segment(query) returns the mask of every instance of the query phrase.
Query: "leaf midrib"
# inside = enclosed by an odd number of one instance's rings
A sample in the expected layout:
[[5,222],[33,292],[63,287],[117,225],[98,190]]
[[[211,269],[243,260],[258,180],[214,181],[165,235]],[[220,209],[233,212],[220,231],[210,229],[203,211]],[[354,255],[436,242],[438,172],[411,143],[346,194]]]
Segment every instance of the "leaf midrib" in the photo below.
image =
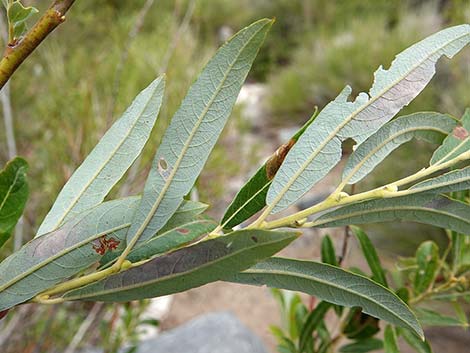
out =
[[354,212],[344,215],[340,215],[335,217],[331,217],[326,219],[319,220],[312,223],[312,227],[319,226],[328,223],[357,216],[371,214],[369,213],[392,211],[403,211],[401,210],[421,211],[438,214],[444,216],[448,216],[454,219],[459,220],[470,225],[470,221],[464,218],[448,212],[444,212],[433,208],[428,208],[420,206],[397,206],[399,207],[379,208],[374,208],[373,210],[361,211]]
[[[434,131],[442,133],[447,135],[447,131],[442,130],[437,127],[431,126],[420,126],[412,128],[406,130],[402,130],[390,136],[380,144],[374,148],[364,157],[348,175],[344,180],[345,181],[349,182],[355,175],[374,154],[378,151],[385,147],[391,141],[400,136],[408,133],[412,133],[416,131]],[[411,135],[408,141],[416,136]]]
[[278,195],[273,201],[269,207],[271,211],[279,202],[305,169],[316,157],[331,140],[351,121],[361,112],[368,107],[407,77],[415,70],[420,67],[423,63],[438,52],[452,43],[470,35],[469,32],[450,41],[443,45],[438,49],[429,54],[426,58],[422,59],[418,64],[414,66],[404,75],[401,78],[394,81],[374,97],[370,97],[369,93],[367,93],[370,98],[366,103],[355,111],[351,113],[349,117],[339,124],[337,128],[327,137],[301,166],[295,174],[290,179]]
[[137,239],[134,243],[137,243],[142,234],[152,219],[155,213],[166,194],[167,191],[171,185],[174,178],[179,169],[179,167],[192,141],[209,109],[222,89],[225,82],[233,67],[238,60],[241,54],[251,41],[265,26],[264,24],[252,35],[240,49],[237,55],[224,74],[224,75],[217,88],[211,98],[193,127],[190,134],[187,139],[180,154],[177,159],[161,191],[151,209],[142,223],[133,236],[132,239]]
[[12,191],[21,175],[22,174],[25,167],[23,166],[22,166],[18,168],[13,181],[10,185],[7,192],[0,205],[0,212],[1,212],[5,204],[9,198],[12,192]]
[[[267,274],[273,276],[295,277],[302,278],[308,280],[312,280],[328,286],[336,288],[338,290],[350,293],[366,300],[376,305],[392,315],[397,318],[400,322],[404,323],[406,327],[413,327],[404,320],[399,316],[392,311],[388,309],[379,302],[375,302],[370,298],[361,293],[355,292],[347,287],[343,287],[336,285],[332,282],[326,280],[320,279],[317,277],[305,275],[297,272],[290,272],[278,270],[267,270],[249,269],[242,272],[242,274]],[[377,283],[375,283],[384,289],[388,291],[385,287]],[[393,293],[389,292],[387,293],[393,296]],[[368,279],[365,277],[359,276],[364,279]],[[304,260],[299,262],[305,262]],[[403,303],[403,305],[407,305]]]
[[410,191],[412,193],[422,192],[435,189],[453,185],[458,184],[464,182],[469,182],[470,180],[470,175],[466,175],[468,176],[463,176],[459,178],[446,181],[434,184],[430,184],[426,186],[422,187],[419,187],[419,184],[414,187],[413,187],[406,191]]

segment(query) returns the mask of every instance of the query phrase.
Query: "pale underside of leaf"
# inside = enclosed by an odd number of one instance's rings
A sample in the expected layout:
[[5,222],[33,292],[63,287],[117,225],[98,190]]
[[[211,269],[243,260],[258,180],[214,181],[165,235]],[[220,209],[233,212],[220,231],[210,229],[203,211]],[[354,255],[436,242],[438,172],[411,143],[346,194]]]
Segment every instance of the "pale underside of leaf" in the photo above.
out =
[[226,276],[248,268],[259,261],[276,253],[296,238],[299,234],[291,232],[276,232],[256,230],[242,230],[225,236],[201,242],[189,247],[183,248],[167,255],[156,258],[142,265],[112,276],[98,282],[65,294],[65,298],[72,300],[126,301],[160,296],[179,292],[211,282],[217,281]]
[[3,310],[27,300],[65,279],[70,277],[100,260],[102,256],[93,248],[100,246],[99,238],[106,236],[107,240],[112,239],[120,243],[117,250],[122,249],[124,245],[125,235],[132,219],[139,200],[136,196],[104,203],[80,215],[66,223],[57,230],[35,239],[25,244],[22,248],[0,263],[0,310]]
[[232,277],[227,277],[223,280],[254,285],[267,285],[271,287],[303,292],[334,304],[351,307],[357,306],[362,308],[363,312],[396,325],[409,328],[422,337],[423,332],[415,316],[406,305],[391,291],[367,278],[327,264],[282,258],[272,258],[259,263],[253,267]]
[[320,180],[341,160],[341,143],[351,137],[359,145],[419,94],[433,77],[437,60],[444,55],[450,58],[470,42],[470,25],[460,25],[443,30],[406,49],[395,58],[389,70],[385,70],[380,67],[376,72],[374,82],[369,93],[360,93],[354,102],[347,101],[352,90],[348,85],[334,101],[326,106],[293,147],[273,180],[267,196],[268,211],[275,213],[284,209],[296,201]]
[[104,198],[112,188],[121,178],[139,155],[149,137],[156,120],[163,99],[164,87],[164,77],[160,77],[155,80],[137,96],[119,120],[115,122],[64,186],[51,209],[42,223],[37,233],[36,237],[57,229],[61,224],[79,213],[95,206],[102,202]]
[[361,224],[381,222],[392,222],[409,221],[432,225],[466,234],[470,234],[470,205],[450,199],[444,196],[424,193],[421,194],[366,201],[358,204],[349,205],[325,214],[321,216],[313,222],[312,226],[317,227],[338,227],[353,224]]
[[272,20],[260,20],[236,34],[231,40],[221,47],[204,69],[199,77],[189,90],[179,109],[175,114],[163,138],[154,160],[153,165],[146,183],[141,204],[127,236],[128,243],[145,241],[152,235],[158,232],[179,206],[184,196],[189,192],[202,169],[232,109],[239,91],[272,23]]
[[464,152],[470,150],[470,109],[467,109],[461,120],[461,126],[456,127],[452,133],[444,140],[442,145],[435,151],[431,159],[430,164],[432,165],[437,164],[441,164],[455,157]]
[[460,169],[455,170],[444,174],[437,177],[426,180],[412,186],[409,190],[414,193],[415,192],[445,193],[446,193],[470,189],[470,166]]
[[343,172],[343,181],[347,181],[350,184],[354,184],[360,181],[367,175],[392,152],[401,145],[409,141],[413,138],[421,139],[433,143],[440,143],[445,136],[450,133],[457,124],[457,121],[448,115],[430,112],[423,112],[400,117],[384,125],[375,133],[360,145],[356,149],[349,158]]

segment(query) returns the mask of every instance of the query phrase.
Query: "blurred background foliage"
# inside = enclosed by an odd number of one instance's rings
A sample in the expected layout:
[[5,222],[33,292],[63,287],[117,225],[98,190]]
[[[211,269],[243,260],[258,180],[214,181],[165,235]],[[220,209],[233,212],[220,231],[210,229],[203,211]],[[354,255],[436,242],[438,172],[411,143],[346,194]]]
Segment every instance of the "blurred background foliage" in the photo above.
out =
[[[262,17],[275,17],[276,21],[249,77],[249,82],[264,84],[268,92],[264,108],[267,113],[263,121],[263,127],[299,125],[309,117],[316,106],[320,108],[336,97],[346,83],[352,85],[354,94],[368,90],[373,81],[373,73],[381,63],[387,68],[396,54],[408,46],[441,28],[470,21],[470,2],[466,0],[355,0],[341,1],[319,0],[145,0],[126,1],[116,0],[86,1],[77,0],[66,20],[15,73],[10,83],[18,152],[30,162],[29,178],[31,194],[25,215],[25,239],[30,239],[62,186],[110,125],[130,103],[134,96],[159,73],[167,73],[167,86],[165,100],[156,128],[140,163],[131,192],[139,192],[163,130],[195,76],[215,50],[230,34]],[[468,48],[451,62],[442,61],[431,84],[403,113],[422,110],[431,110],[449,113],[459,117],[470,102],[468,87],[470,75],[470,53]],[[245,174],[248,170],[241,163],[231,163],[241,147],[234,141],[227,152],[227,141],[216,148],[199,183],[199,192],[204,202],[212,203],[224,194],[224,184],[235,174]],[[9,346],[1,352],[35,352],[39,341],[42,345],[39,351],[62,351],[68,344],[84,315],[84,305],[77,304],[58,309],[66,319],[69,333],[39,340],[45,329],[33,321],[26,323],[36,328],[28,331],[28,339],[16,341],[14,350]],[[373,186],[426,164],[431,150],[426,145],[415,145],[401,147],[366,186]],[[224,134],[250,129],[250,123],[240,118],[240,111],[236,109],[235,116]],[[3,165],[7,158],[4,129],[0,129],[0,160]],[[36,6],[42,12],[50,2],[46,0],[24,2]],[[43,308],[43,315],[53,315]],[[250,168],[255,161],[247,161]]]

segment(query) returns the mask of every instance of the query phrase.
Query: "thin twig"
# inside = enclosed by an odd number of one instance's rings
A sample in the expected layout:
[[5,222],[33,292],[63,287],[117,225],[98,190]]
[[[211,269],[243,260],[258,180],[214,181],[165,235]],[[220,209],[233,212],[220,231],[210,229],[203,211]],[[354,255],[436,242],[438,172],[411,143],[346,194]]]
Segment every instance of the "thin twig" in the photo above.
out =
[[[348,224],[344,229],[344,235],[343,240],[342,249],[340,257],[338,261],[340,267],[342,263],[346,257],[348,251],[349,241],[351,234],[350,226]],[[351,190],[350,194],[353,195],[355,191],[355,184],[351,185]]]
[[104,303],[95,303],[91,309],[87,316],[80,326],[64,353],[74,353],[91,325],[99,313]]
[[65,14],[75,1],[76,0],[55,0],[33,27],[27,32],[25,36],[14,42],[8,43],[3,57],[0,62],[0,88],[2,88],[20,65],[40,44],[51,32],[65,20]]

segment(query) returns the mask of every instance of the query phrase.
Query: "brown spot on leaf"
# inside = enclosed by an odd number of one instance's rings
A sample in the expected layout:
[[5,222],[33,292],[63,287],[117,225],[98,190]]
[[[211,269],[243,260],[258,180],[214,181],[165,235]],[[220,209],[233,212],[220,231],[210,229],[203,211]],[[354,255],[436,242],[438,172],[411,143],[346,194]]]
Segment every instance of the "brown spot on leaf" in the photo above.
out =
[[257,237],[253,236],[250,238],[256,243],[258,243],[258,241]]
[[189,233],[189,229],[184,228],[181,228],[177,229],[177,232],[183,234],[187,234]]
[[158,171],[161,176],[166,180],[169,176],[171,171],[170,170],[168,163],[165,159],[166,158],[161,157],[158,162]]
[[464,140],[470,136],[470,134],[464,127],[460,126],[459,126],[454,129],[452,134],[453,134],[454,137],[460,140]]

